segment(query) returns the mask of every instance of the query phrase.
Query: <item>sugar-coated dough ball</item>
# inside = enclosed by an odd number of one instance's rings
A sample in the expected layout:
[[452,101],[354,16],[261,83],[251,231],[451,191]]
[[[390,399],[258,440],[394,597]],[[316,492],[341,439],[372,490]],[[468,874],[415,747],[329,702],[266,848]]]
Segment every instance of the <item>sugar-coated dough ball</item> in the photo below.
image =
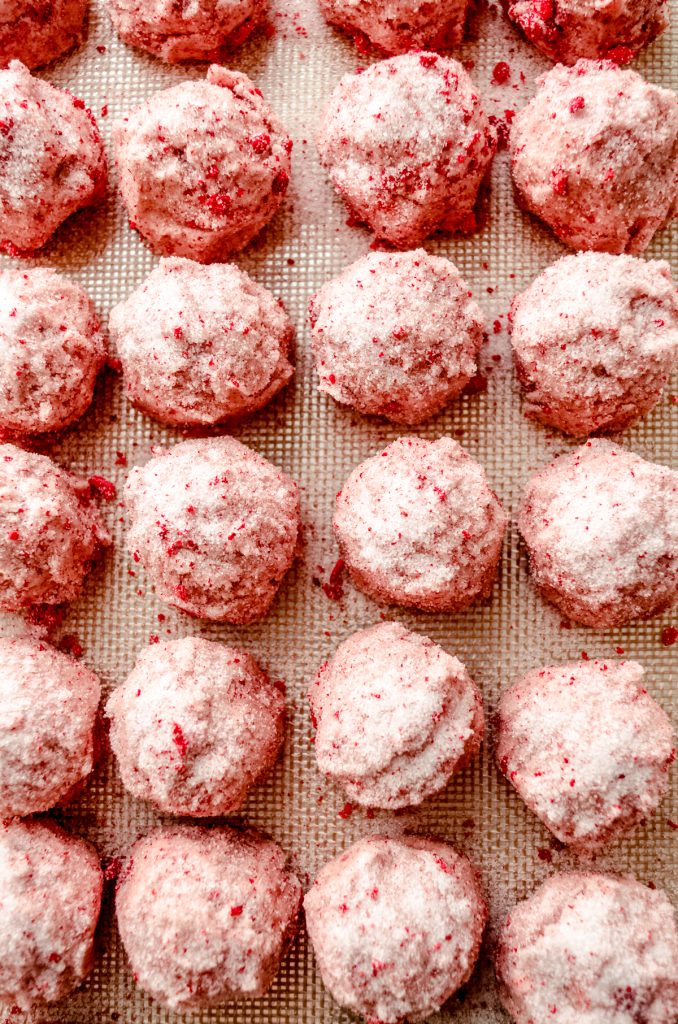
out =
[[263,407],[290,379],[294,371],[288,359],[293,329],[284,307],[270,292],[233,264],[202,265],[182,258],[164,258],[135,292],[113,309],[110,320],[110,334],[121,361],[127,395],[136,406],[162,422],[174,425],[212,425],[236,420]]
[[93,116],[80,99],[32,75],[24,65],[13,60],[7,69],[0,72],[0,248],[12,255],[28,255],[44,246],[63,221],[80,209],[94,204],[104,196],[107,178],[106,161],[102,142]]
[[511,310],[511,340],[518,377],[525,392],[525,414],[578,437],[599,431],[612,432],[625,428],[654,407],[678,360],[678,294],[666,261],[645,261],[632,256],[590,252],[563,257],[541,273],[524,292],[515,298]]
[[517,524],[528,549],[531,573],[542,595],[570,619],[602,630],[622,625],[636,619],[654,616],[678,602],[678,473],[607,441],[595,440],[553,461],[530,479],[522,495]]
[[399,438],[380,453],[363,462],[350,474],[336,500],[334,528],[342,556],[356,585],[375,600],[433,611],[456,611],[489,594],[496,574],[508,517],[488,484],[483,468],[469,456],[459,444],[446,436],[434,442],[411,436]]
[[323,868],[304,900],[307,928],[323,981],[339,1004],[380,1024],[423,1020],[436,1011],[470,977],[478,954],[486,919],[486,907],[474,868],[464,856],[442,840],[409,835],[394,838],[374,836],[359,841]]
[[90,501],[91,491],[87,482],[63,470],[46,456],[28,452],[11,444],[2,444],[0,448],[0,611],[18,612],[36,605],[55,605],[70,601],[79,596],[85,577],[101,548],[109,545],[111,540],[98,510]]
[[320,0],[321,9],[327,20],[359,38],[364,36],[381,51],[389,55],[403,53],[413,50],[430,50],[447,49],[459,44],[463,39],[468,7],[468,0],[355,0]]
[[532,671],[504,693],[499,703],[495,753],[498,765],[525,802],[558,839],[581,853],[590,852],[627,833],[655,810],[668,789],[668,771],[675,755],[671,721],[643,686],[644,670],[637,662],[587,661]]
[[35,68],[51,62],[82,41],[88,8],[88,0],[3,0],[0,10],[0,65],[5,66],[12,60],[19,59],[29,68]]
[[678,96],[671,90],[658,87],[631,70],[622,70],[614,62],[581,60],[573,67],[558,65],[538,80],[538,93],[517,116],[511,130],[512,175],[519,201],[528,211],[543,220],[561,241],[575,249],[637,254],[643,253],[654,235],[674,217],[678,203]]
[[230,1001],[261,996],[268,991],[296,931],[302,892],[300,882],[286,866],[286,856],[278,845],[252,831],[242,832],[227,828],[174,827],[158,829],[133,846],[115,897],[119,931],[137,984],[167,1008],[180,1011],[210,1007]]
[[6,269],[0,272],[0,431],[19,437],[60,430],[78,420],[91,405],[96,379],[106,359],[106,345],[94,307],[80,285],[48,268]]
[[125,787],[135,796],[153,802],[163,813],[194,816],[228,815],[240,807],[252,786],[272,768],[283,740],[285,707],[284,695],[269,680],[252,656],[246,652],[199,638],[188,638],[152,645],[141,652],[129,677],[110,695],[105,712],[111,723],[110,740]]
[[416,425],[438,412],[459,394],[476,372],[476,357],[484,337],[483,315],[453,262],[418,250],[403,253],[371,252],[345,269],[340,275],[325,284],[309,303],[313,347],[321,391],[365,414],[383,415],[397,423]]
[[483,712],[480,694],[464,665],[428,638],[411,632],[398,623],[383,623],[353,634],[339,646],[330,660],[322,665],[309,691],[312,718],[316,729],[314,748],[319,769],[341,785],[350,799],[363,805],[391,809],[416,805],[445,787],[453,773],[466,766],[478,752],[483,734]]
[[511,911],[501,931],[496,956],[496,968],[501,1001],[516,1024],[535,1024],[553,1020],[565,1024],[671,1024],[678,1014],[678,938],[674,913],[666,895],[629,877],[574,872],[555,875]]
[[344,75],[329,99],[322,114],[317,140],[320,159],[336,189],[356,218],[366,223],[377,236],[400,248],[413,248],[436,230],[472,230],[475,226],[474,208],[480,187],[494,155],[495,138],[473,82],[459,62],[428,52],[400,55],[374,64],[362,73]]
[[133,469],[126,484],[125,497],[129,515],[128,548],[134,560],[144,566],[160,599],[199,618],[243,625],[258,620],[267,613],[282,580],[296,554],[300,523],[298,487],[288,476],[262,456],[229,436],[187,441],[156,454],[145,466]]
[[281,203],[289,183],[292,141],[253,83],[245,74],[212,64],[205,80],[187,81],[152,95],[114,125],[114,138],[121,193],[132,224],[158,254],[183,256],[202,262],[221,261],[244,247],[271,220]]
[[145,50],[167,62],[219,60],[231,48],[245,41],[262,17],[264,3],[260,0],[196,0],[189,4],[178,4],[170,0],[108,0],[107,7],[116,30],[125,43]]
[[103,877],[96,851],[86,842],[65,832],[50,822],[14,820],[0,825],[0,1005],[28,1010],[65,997],[83,981],[92,967],[94,934],[99,916],[103,885]]

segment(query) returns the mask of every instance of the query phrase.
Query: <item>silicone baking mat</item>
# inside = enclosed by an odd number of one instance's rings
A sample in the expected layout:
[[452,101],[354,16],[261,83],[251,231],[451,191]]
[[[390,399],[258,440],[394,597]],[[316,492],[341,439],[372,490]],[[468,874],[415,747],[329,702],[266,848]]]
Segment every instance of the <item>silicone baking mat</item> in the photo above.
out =
[[[237,258],[241,266],[282,297],[297,327],[295,382],[269,406],[235,434],[293,475],[301,484],[305,545],[302,558],[286,580],[272,612],[262,623],[242,630],[200,624],[162,605],[124,549],[124,508],[114,501],[102,506],[116,543],[55,635],[76,634],[88,664],[101,675],[106,693],[129,673],[137,652],[151,641],[197,633],[248,648],[287,689],[289,717],[284,755],[270,778],[249,796],[241,819],[268,832],[286,849],[306,885],[325,861],[366,833],[409,829],[440,834],[469,855],[480,869],[490,901],[490,927],[473,980],[432,1020],[491,1024],[506,1019],[495,998],[491,961],[493,940],[504,913],[549,874],[577,864],[525,808],[493,766],[491,716],[501,690],[527,669],[587,656],[635,658],[646,667],[648,688],[676,718],[675,651],[661,642],[671,616],[602,634],[562,624],[560,615],[538,597],[527,576],[525,553],[513,523],[507,534],[499,580],[490,601],[457,616],[435,616],[381,608],[346,584],[342,600],[329,600],[322,588],[338,556],[331,529],[334,495],[353,466],[402,433],[394,426],[360,417],[317,393],[306,322],[307,299],[322,283],[369,249],[369,232],[346,224],[347,213],[327,182],[316,158],[314,138],[320,107],[342,74],[370,61],[350,41],[324,24],[312,0],[273,0],[270,33],[260,33],[232,57],[232,65],[253,77],[294,138],[292,183],[283,210],[259,239]],[[317,667],[348,634],[387,616],[429,635],[466,663],[483,692],[489,728],[482,756],[420,810],[395,815],[344,810],[345,798],[319,775],[314,761],[305,691]],[[508,510],[514,515],[521,486],[531,472],[572,445],[562,437],[524,419],[508,355],[506,316],[511,297],[565,250],[514,205],[505,152],[494,163],[488,227],[471,239],[429,239],[426,248],[455,260],[485,312],[489,335],[480,387],[416,432],[429,438],[451,433],[479,460]],[[127,225],[112,171],[107,204],[74,217],[35,263],[55,268],[82,281],[103,317],[155,267],[156,259]],[[120,44],[98,3],[93,10],[85,47],[42,74],[83,97],[95,114],[109,147],[112,121],[154,91],[203,74],[205,67],[168,67]],[[98,472],[116,483],[120,496],[128,467],[148,460],[151,446],[178,442],[181,432],[164,429],[128,406],[116,375],[105,373],[86,418],[48,449],[58,462],[86,476]],[[115,929],[112,881],[107,882],[95,971],[72,998],[33,1017],[77,1024],[158,1024],[176,1019],[136,990]],[[472,72],[490,113],[503,120],[534,92],[534,77],[549,67],[515,32],[497,7],[484,6],[473,19],[472,38],[454,54],[474,65]],[[267,997],[192,1015],[195,1021],[337,1024],[354,1020],[323,990],[303,928]],[[125,794],[109,754],[77,802],[53,817],[95,843],[111,874],[129,844],[161,821],[150,808]],[[673,771],[674,792],[645,826],[596,862],[596,868],[629,872],[678,896],[676,837],[678,772]],[[620,439],[643,457],[669,464],[676,454],[678,405],[670,387],[658,408]],[[636,68],[656,83],[677,85],[678,23],[639,59]],[[646,255],[674,259],[678,254],[678,231],[661,232]],[[507,84],[492,84],[492,69],[502,59],[512,70]],[[7,632],[27,628],[15,621],[2,624]]]

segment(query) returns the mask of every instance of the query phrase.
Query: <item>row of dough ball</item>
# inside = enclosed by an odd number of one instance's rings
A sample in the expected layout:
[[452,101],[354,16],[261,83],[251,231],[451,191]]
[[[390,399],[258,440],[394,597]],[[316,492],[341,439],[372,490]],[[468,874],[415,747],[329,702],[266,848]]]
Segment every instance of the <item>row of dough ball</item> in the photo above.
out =
[[[609,61],[580,61],[573,67],[558,65],[538,81],[538,93],[515,118],[510,133],[512,175],[518,201],[574,249],[641,254],[655,233],[674,217],[678,200],[678,96]],[[361,73],[344,76],[327,102],[316,134],[320,161],[354,217],[369,226],[379,238],[401,249],[415,247],[436,230],[469,232],[477,229],[476,206],[496,150],[497,138],[473,82],[459,62],[422,51],[380,61]],[[131,222],[157,254],[189,257],[202,262],[221,261],[246,246],[275,215],[290,184],[292,139],[246,75],[212,64],[204,81],[187,81],[152,95],[113,126],[121,195]],[[26,255],[41,248],[69,215],[99,200],[106,190],[106,157],[94,118],[79,99],[36,78],[17,60],[0,73],[0,102],[4,110],[0,138],[0,246],[13,255]]]
[[[170,1010],[199,1009],[266,994],[297,931],[303,889],[278,845],[251,831],[178,825],[157,829],[132,846],[117,885],[115,904],[119,932],[137,985]],[[468,859],[443,840],[413,835],[362,838],[324,867],[303,899],[307,929],[322,979],[339,1004],[382,1024],[422,1020],[438,1010],[473,974],[487,919],[487,908],[477,872]],[[541,1024],[555,1015],[566,1024],[633,1024],[641,1019],[657,1024],[671,1024],[678,1010],[678,932],[667,894],[632,879],[583,871],[554,875],[507,915],[496,942],[495,964],[500,998],[516,1024]],[[49,823],[16,821],[0,826],[0,1002],[26,1009],[64,997],[85,978],[93,962],[93,942],[104,882],[95,850]]]

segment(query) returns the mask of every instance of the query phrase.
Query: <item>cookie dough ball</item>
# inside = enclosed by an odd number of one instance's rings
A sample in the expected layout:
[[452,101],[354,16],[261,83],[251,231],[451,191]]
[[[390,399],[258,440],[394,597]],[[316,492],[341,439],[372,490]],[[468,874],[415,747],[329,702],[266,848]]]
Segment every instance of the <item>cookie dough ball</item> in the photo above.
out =
[[668,24],[668,5],[666,0],[623,0],[619,2],[602,4],[594,0],[510,0],[508,7],[509,16],[522,30],[527,38],[546,56],[557,62],[572,65],[580,58],[599,59],[609,56],[626,62],[663,32]]
[[675,514],[678,473],[644,459],[608,441],[596,440],[560,457],[532,477],[523,493],[517,523],[528,549],[531,574],[542,595],[570,619],[598,629],[606,629],[660,613],[678,602],[678,521]]
[[478,954],[486,919],[486,907],[476,874],[470,862],[442,840],[409,835],[396,838],[376,836],[361,840],[324,867],[304,900],[306,924],[323,982],[340,1005],[382,1024],[423,1020],[433,1013],[470,977]]
[[364,36],[377,48],[388,55],[403,53],[413,50],[430,50],[447,49],[457,45],[462,41],[468,10],[468,0],[430,0],[424,3],[419,0],[320,0],[321,9],[327,21],[345,30],[359,39]]
[[252,832],[241,832],[226,828],[175,827],[158,829],[133,846],[115,898],[119,931],[137,984],[164,1006],[179,1011],[206,1008],[230,1001],[262,996],[268,991],[296,931],[302,892],[298,878],[287,869],[285,855],[278,845]]
[[120,356],[127,395],[137,407],[162,422],[182,426],[212,425],[235,421],[262,408],[290,380],[294,370],[288,359],[293,329],[283,306],[270,292],[231,263],[206,266],[180,258],[163,259],[136,291],[111,311],[110,334]]
[[107,172],[103,145],[91,112],[85,109],[83,101],[45,81],[33,77],[25,66],[13,60],[7,70],[0,71],[0,200],[0,248],[12,255],[28,255],[44,246],[59,226],[73,213],[102,199],[106,190]]
[[192,816],[228,815],[240,807],[250,789],[273,767],[283,740],[285,708],[284,695],[270,682],[255,660],[246,652],[198,638],[187,638],[150,646],[141,652],[129,677],[110,697],[105,711],[111,723],[110,740],[126,789],[138,798],[150,800],[162,813]]
[[400,248],[412,248],[438,229],[449,231],[472,230],[476,227],[474,209],[482,181],[488,171],[495,151],[495,138],[474,85],[460,62],[425,52],[404,55],[376,63],[362,73],[343,76],[323,111],[317,138],[320,159],[338,193],[358,220],[366,223],[376,236]]
[[383,623],[355,633],[340,645],[332,658],[321,667],[309,692],[312,718],[316,729],[314,747],[319,769],[343,787],[349,799],[363,805],[391,809],[416,805],[444,788],[452,775],[468,764],[478,752],[483,734],[483,713],[481,695],[463,664],[429,639],[412,632],[397,623]]
[[61,469],[49,457],[25,451],[11,444],[2,444],[0,448],[0,611],[19,612],[37,605],[55,605],[74,600],[80,593],[84,580],[101,548],[109,545],[111,540],[98,510],[91,502],[91,491],[87,482]]
[[476,357],[484,337],[483,315],[455,266],[449,260],[431,256],[422,249],[405,253],[373,252],[355,262],[321,288],[309,303],[313,347],[321,391],[365,414],[383,415],[397,423],[416,425],[439,412],[460,393],[476,371]]
[[496,757],[500,769],[525,802],[558,839],[580,853],[592,852],[627,833],[655,810],[668,789],[668,769],[675,755],[670,719],[643,686],[644,669],[635,662],[584,661],[576,664],[548,667],[531,672],[502,695],[498,710]]
[[518,377],[525,391],[525,414],[577,437],[598,431],[613,432],[629,426],[656,405],[678,359],[678,297],[667,261],[646,261],[630,256],[588,252],[562,258],[546,270],[513,302],[511,313],[513,353]]
[[0,1004],[26,1011],[63,998],[80,985],[92,967],[94,934],[100,912],[103,878],[97,854],[89,844],[68,834],[50,822],[16,820],[0,825]]
[[538,93],[517,116],[511,129],[511,167],[518,200],[524,208],[545,222],[560,240],[575,249],[642,254],[655,234],[674,217],[678,203],[678,97],[673,91],[653,85],[631,70],[621,70],[613,61],[579,61],[572,69],[559,64],[538,80]]
[[160,599],[198,618],[241,625],[251,623],[265,616],[296,554],[300,523],[298,487],[290,478],[262,456],[229,436],[187,441],[156,454],[145,466],[133,469],[124,490],[129,517],[128,548],[135,562],[143,564]]
[[12,60],[19,59],[29,68],[35,68],[53,61],[80,43],[84,35],[88,6],[87,0],[4,0],[0,13],[0,65],[5,66]]
[[184,256],[205,263],[224,259],[246,246],[272,218],[281,203],[289,183],[292,141],[247,75],[212,64],[204,81],[188,81],[150,96],[113,127],[121,193],[132,224],[158,254]]
[[142,49],[168,62],[220,60],[232,48],[244,42],[262,18],[264,5],[262,0],[197,0],[190,4],[177,4],[169,0],[108,0],[107,7],[116,30],[125,43]]
[[334,528],[342,556],[356,585],[375,600],[433,611],[457,611],[489,595],[497,570],[507,518],[482,469],[459,444],[446,436],[434,442],[415,437],[402,437],[358,466],[348,478],[336,499]]
[[635,1024],[639,1021],[668,1024],[678,1015],[678,939],[674,912],[665,893],[648,888],[631,878],[589,873],[561,873],[547,880],[530,898],[518,904],[509,915],[501,931],[496,956],[496,968],[501,1001],[516,1024],[529,1024],[555,1019],[564,1024]]

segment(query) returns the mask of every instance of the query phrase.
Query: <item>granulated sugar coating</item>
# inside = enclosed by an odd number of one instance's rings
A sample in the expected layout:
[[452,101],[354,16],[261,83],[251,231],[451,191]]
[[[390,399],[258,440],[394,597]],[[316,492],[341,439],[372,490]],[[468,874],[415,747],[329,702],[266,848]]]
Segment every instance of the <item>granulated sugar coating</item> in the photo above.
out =
[[46,1003],[61,999],[81,983],[92,967],[94,931],[99,917],[103,879],[98,857],[93,847],[49,822],[16,820],[0,825],[0,1004],[27,1010],[35,1007],[38,1012]]
[[181,1011],[219,1005],[228,1001],[261,996],[270,988],[282,958],[296,933],[302,890],[298,879],[286,867],[286,857],[280,847],[254,832],[241,832],[228,828],[170,827],[158,829],[133,846],[115,897],[118,926],[136,983],[165,1007]]
[[537,277],[527,289],[514,300],[511,310],[511,340],[517,373],[525,393],[525,414],[574,435],[585,436],[597,431],[614,432],[629,426],[655,406],[678,360],[678,297],[667,261],[646,261],[630,256],[588,252],[562,258]]
[[495,153],[495,137],[472,80],[459,62],[429,52],[402,55],[372,65],[360,74],[344,75],[327,102],[317,135],[318,153],[331,181],[356,218],[367,223],[377,236],[402,249],[416,246],[436,230],[471,231],[476,227],[474,211],[479,189]]
[[94,307],[80,285],[48,268],[0,270],[0,430],[10,436],[29,435],[61,430],[80,418],[91,404],[96,378],[106,359],[106,345]]
[[11,444],[2,444],[0,448],[0,610],[12,612],[25,611],[36,605],[55,605],[74,600],[81,591],[84,580],[101,548],[109,545],[111,540],[97,509],[92,503],[89,484],[60,468],[47,456],[27,452]]
[[562,873],[548,879],[531,897],[513,908],[502,930],[495,959],[501,999],[516,1024],[528,1024],[556,1020],[564,1024],[671,1024],[678,1013],[678,939],[674,912],[664,892],[648,888],[631,878],[589,873]]
[[81,42],[84,33],[88,7],[88,0],[5,0],[0,11],[0,63],[4,68],[11,60],[19,59],[29,68],[39,67],[54,60]]
[[415,805],[444,788],[453,773],[466,766],[478,752],[483,735],[483,712],[480,694],[464,665],[426,637],[409,631],[398,623],[383,623],[355,633],[340,645],[330,660],[321,667],[309,691],[311,714],[316,730],[314,747],[319,769],[343,788],[350,800],[368,806],[392,809]]
[[373,252],[354,262],[310,299],[309,309],[314,353],[321,391],[365,414],[384,415],[393,422],[416,425],[435,414],[457,396],[476,372],[476,357],[484,337],[483,314],[453,263],[420,250],[402,253]]
[[388,55],[403,53],[412,50],[434,50],[451,48],[460,43],[463,37],[468,8],[468,0],[429,0],[423,3],[419,0],[321,0],[320,5],[324,15],[328,21],[355,36],[358,43],[364,36],[378,49]]
[[648,83],[634,71],[620,69],[614,62],[580,60],[573,68],[558,65],[538,80],[538,93],[516,117],[511,130],[512,174],[517,196],[524,208],[543,220],[561,241],[573,248],[614,253],[643,254],[654,235],[675,216],[678,191],[678,98],[673,91]]
[[528,806],[560,840],[581,853],[589,853],[630,831],[654,811],[669,788],[668,770],[676,754],[670,719],[644,688],[644,670],[637,662],[589,661],[534,670],[503,694],[499,705],[495,753],[498,766]]
[[437,839],[409,835],[396,838],[376,836],[361,840],[323,868],[304,900],[307,927],[322,980],[339,1004],[381,1024],[424,1020],[438,1009],[470,977],[477,957],[486,920],[486,905],[473,866],[449,844]]
[[121,361],[127,395],[136,406],[162,422],[177,425],[210,425],[233,421],[260,409],[289,381],[294,371],[288,359],[293,332],[292,325],[280,301],[234,264],[214,264],[208,267],[182,258],[163,259],[136,291],[111,311],[110,335]]
[[334,529],[343,558],[356,585],[375,600],[433,611],[456,611],[489,594],[497,572],[507,517],[495,494],[490,489],[483,468],[456,442],[446,436],[434,442],[415,437],[402,437],[354,469],[336,499]]
[[517,523],[528,549],[532,576],[543,596],[575,622],[605,630],[640,618],[650,617],[674,605],[678,599],[678,520],[676,516],[678,473],[648,461],[608,441],[596,440],[560,457],[532,477],[523,493]]
[[148,800],[164,813],[179,815],[212,816],[229,814],[238,809],[249,791],[273,766],[283,740],[285,704],[282,692],[272,684],[251,655],[243,651],[195,637],[151,645],[140,652],[131,675],[110,695],[105,712],[110,721],[110,741],[126,788],[137,798]]
[[133,559],[145,568],[160,599],[198,618],[242,625],[256,621],[266,615],[283,578],[295,558],[300,524],[298,486],[284,473],[253,450],[230,437],[186,441],[158,453],[143,467],[132,469],[124,491],[129,517],[127,545]]
[[3,668],[0,678],[0,819],[43,812],[75,795],[93,767],[95,754],[94,729],[100,695],[100,684],[96,675],[85,666],[43,642],[16,638],[0,640],[0,662]]
[[152,95],[115,125],[114,138],[121,193],[132,224],[157,254],[185,256],[205,263],[224,259],[246,246],[273,217],[288,187],[292,142],[252,81],[244,74],[212,64],[204,81],[187,81]]

